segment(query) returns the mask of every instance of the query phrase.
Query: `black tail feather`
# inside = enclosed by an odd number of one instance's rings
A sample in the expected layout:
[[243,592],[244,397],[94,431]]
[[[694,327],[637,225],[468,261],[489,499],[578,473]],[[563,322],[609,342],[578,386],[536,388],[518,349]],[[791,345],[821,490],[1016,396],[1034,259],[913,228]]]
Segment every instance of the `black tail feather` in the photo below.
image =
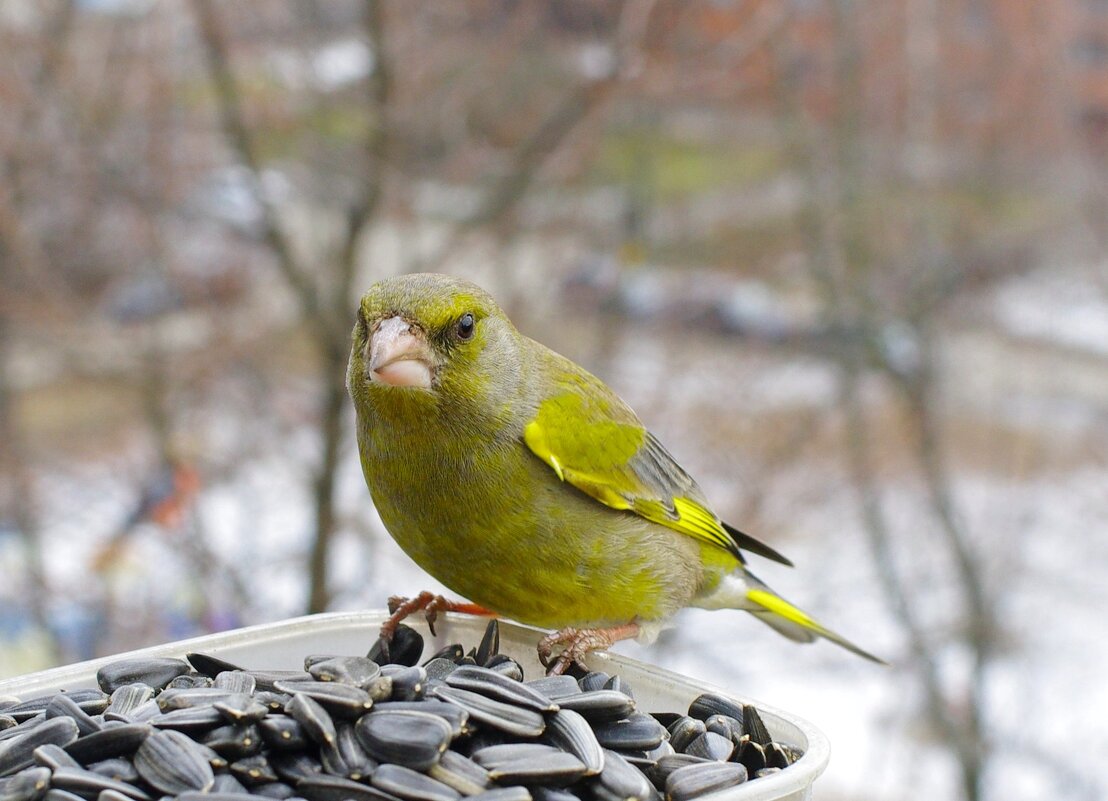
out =
[[790,567],[794,566],[790,560],[768,545],[723,522],[723,527],[733,539],[739,548]]

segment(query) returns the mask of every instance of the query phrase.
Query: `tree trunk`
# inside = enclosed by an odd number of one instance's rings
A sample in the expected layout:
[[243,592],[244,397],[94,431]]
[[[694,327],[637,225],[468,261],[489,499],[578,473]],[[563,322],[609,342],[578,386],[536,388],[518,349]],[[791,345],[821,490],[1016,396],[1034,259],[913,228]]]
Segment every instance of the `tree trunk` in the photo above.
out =
[[307,613],[323,612],[328,608],[330,601],[328,560],[336,524],[335,496],[336,474],[339,468],[343,433],[343,415],[346,399],[345,379],[346,351],[335,342],[325,349],[323,360],[323,380],[326,387],[320,417],[320,428],[322,435],[322,450],[320,463],[313,483],[315,516],[315,533],[309,559],[309,587]]

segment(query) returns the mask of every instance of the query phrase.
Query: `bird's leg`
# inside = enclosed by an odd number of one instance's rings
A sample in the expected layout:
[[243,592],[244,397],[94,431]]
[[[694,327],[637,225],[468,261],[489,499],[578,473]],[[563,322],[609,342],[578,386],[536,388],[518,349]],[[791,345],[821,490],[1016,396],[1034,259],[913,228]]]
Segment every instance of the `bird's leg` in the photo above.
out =
[[494,612],[472,603],[453,601],[429,591],[423,591],[413,598],[391,596],[388,601],[389,619],[381,626],[380,635],[385,641],[390,641],[400,623],[409,616],[423,609],[432,636],[436,633],[434,623],[441,612],[457,612],[485,616],[495,616]]
[[[636,637],[640,631],[639,623],[631,622],[618,626],[596,629],[567,627],[542,638],[538,644],[538,656],[543,665],[548,668],[548,675],[560,675],[573,663],[583,664],[582,660],[589,652],[607,648],[619,641]],[[558,645],[562,645],[563,649],[551,665],[551,658],[553,648]]]

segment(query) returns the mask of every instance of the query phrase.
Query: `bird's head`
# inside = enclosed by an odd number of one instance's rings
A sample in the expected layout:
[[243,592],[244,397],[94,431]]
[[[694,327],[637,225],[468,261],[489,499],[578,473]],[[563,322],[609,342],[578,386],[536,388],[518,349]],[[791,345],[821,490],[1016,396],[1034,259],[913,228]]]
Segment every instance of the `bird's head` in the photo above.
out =
[[411,274],[383,280],[371,286],[360,301],[347,377],[348,388],[360,412],[365,403],[377,405],[395,403],[405,406],[425,404],[482,407],[498,401],[503,406],[504,396],[519,378],[518,333],[490,295],[475,284],[448,276],[433,274]]

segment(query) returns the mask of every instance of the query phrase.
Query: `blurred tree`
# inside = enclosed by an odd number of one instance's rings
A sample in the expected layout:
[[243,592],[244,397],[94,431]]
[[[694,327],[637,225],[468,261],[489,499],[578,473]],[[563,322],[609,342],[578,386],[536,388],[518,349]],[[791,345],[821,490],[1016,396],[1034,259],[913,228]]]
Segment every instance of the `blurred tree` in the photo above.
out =
[[[437,113],[411,94],[400,75],[429,80],[419,73],[429,68],[408,60],[415,51],[434,68],[458,69],[458,62],[435,63],[442,57],[422,48],[438,48],[434,33],[446,17],[452,25],[501,25],[514,35],[498,40],[499,58],[510,52],[519,58],[542,35],[540,3],[527,3],[489,15],[481,3],[468,10],[424,8],[391,13],[381,0],[361,4],[359,14],[370,65],[355,107],[344,97],[341,114],[359,114],[360,145],[344,148],[349,157],[316,175],[322,186],[348,185],[350,190],[339,213],[342,223],[335,241],[316,253],[298,249],[287,217],[262,189],[268,161],[262,143],[267,134],[264,109],[250,110],[251,103],[233,67],[234,35],[212,0],[192,1],[214,89],[222,128],[235,160],[250,172],[249,186],[260,211],[260,234],[282,276],[294,294],[317,351],[320,379],[325,389],[319,414],[322,448],[313,483],[314,531],[309,562],[309,612],[323,611],[329,604],[328,572],[331,543],[337,526],[335,488],[340,453],[348,438],[342,424],[346,396],[344,383],[352,302],[364,276],[358,273],[366,238],[382,220],[382,209],[390,202],[393,214],[411,213],[412,184],[422,176],[412,172],[412,150],[427,131],[404,128],[408,120],[418,118],[422,126]],[[511,123],[516,133],[507,135],[493,178],[471,211],[459,216],[433,252],[415,259],[422,266],[439,270],[462,250],[470,233],[500,224],[522,199],[536,174],[582,121],[637,64],[631,56],[645,34],[655,2],[636,0],[599,6],[601,50],[567,90],[552,85],[536,93],[542,102],[529,98],[529,109],[503,109],[503,118],[485,121],[494,128]],[[464,133],[443,143],[443,157],[429,161],[451,171],[482,141]],[[463,104],[478,88],[460,81],[455,87],[436,72],[431,84],[461,93]],[[304,101],[307,109],[317,113],[328,104],[324,97]],[[459,99],[436,97],[434,104],[457,105]],[[315,123],[309,115],[298,122],[311,128]],[[534,118],[531,128],[520,124]]]

